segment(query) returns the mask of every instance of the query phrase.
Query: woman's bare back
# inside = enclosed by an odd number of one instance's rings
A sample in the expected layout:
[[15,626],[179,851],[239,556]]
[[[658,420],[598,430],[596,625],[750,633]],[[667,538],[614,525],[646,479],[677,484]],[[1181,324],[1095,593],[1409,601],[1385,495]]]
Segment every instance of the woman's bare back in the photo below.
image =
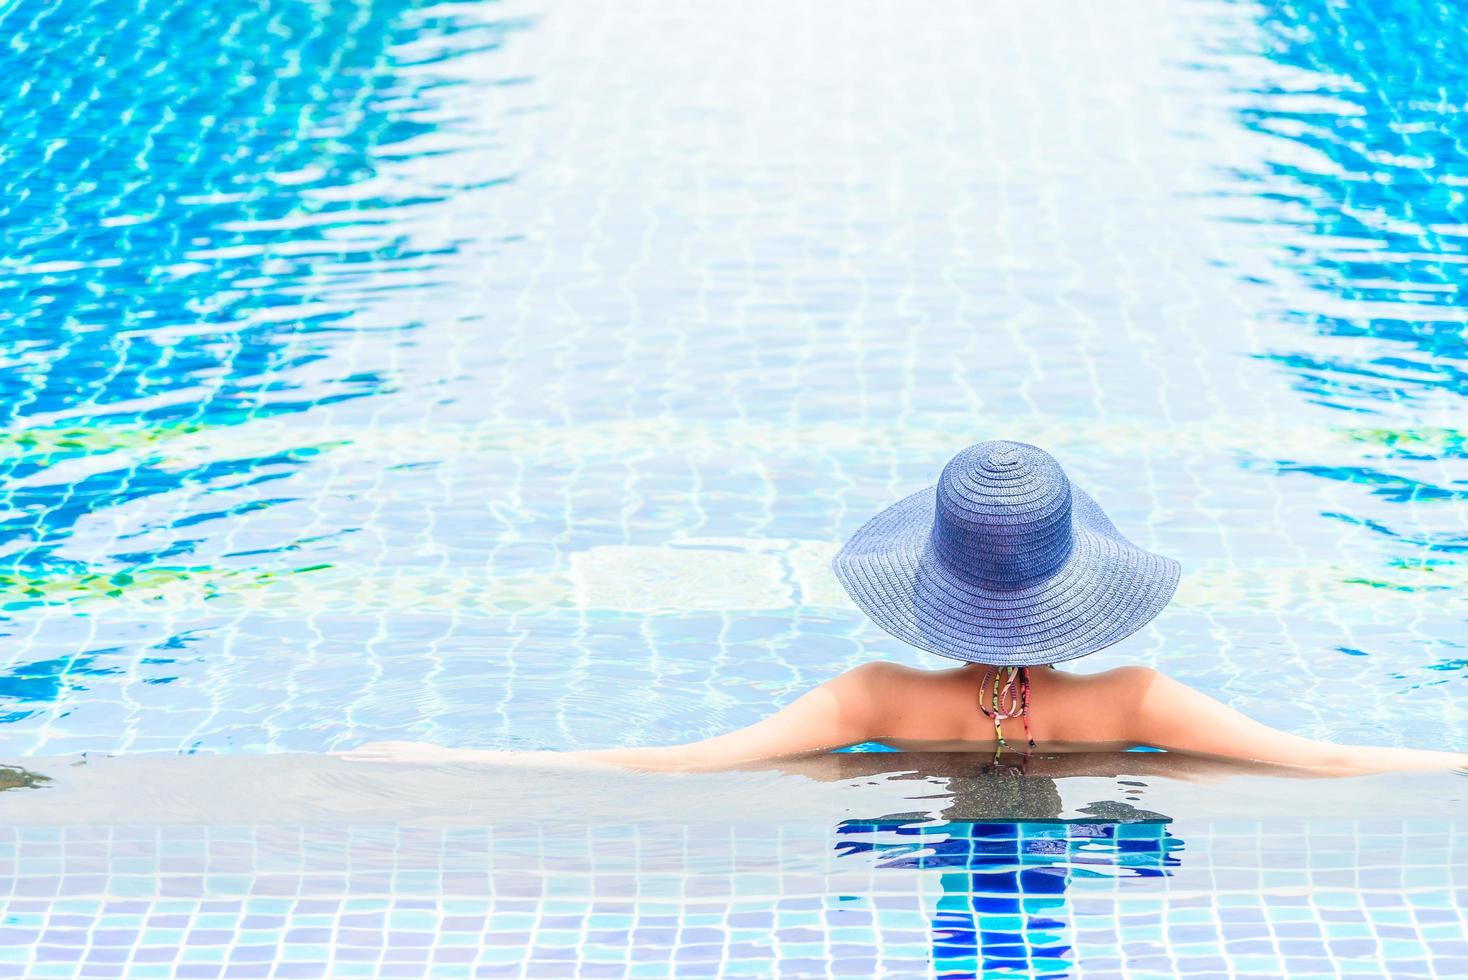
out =
[[[1442,768],[1468,764],[1468,755],[1406,749],[1341,745],[1303,738],[1270,728],[1185,685],[1149,668],[1128,666],[1086,676],[1042,668],[1030,668],[1029,736],[1049,751],[1119,749],[1142,746],[1208,756],[1346,772],[1407,768]],[[898,748],[977,748],[995,745],[993,721],[978,708],[984,668],[975,664],[937,672],[885,664],[879,670],[887,695],[880,700],[889,707],[878,725],[888,734],[877,738]],[[1025,731],[1020,717],[1002,721],[1004,739],[1014,745],[1024,745]]]
[[[874,661],[848,671],[806,693],[780,711],[746,728],[685,745],[553,753],[516,753],[452,748],[412,742],[377,742],[339,754],[360,761],[506,761],[531,759],[597,763],[644,769],[673,770],[719,769],[756,761],[831,750],[873,740],[911,750],[992,751],[996,746],[994,723],[979,707],[985,668],[977,664],[930,672]],[[1216,758],[1262,762],[1331,774],[1468,765],[1468,755],[1421,750],[1341,745],[1311,740],[1272,729],[1187,686],[1145,667],[1128,666],[1086,676],[1042,668],[1030,668],[1029,735],[1046,751],[1114,749],[1143,746]],[[1027,744],[1023,720],[1017,717],[1000,722],[1005,740],[1016,747]]]
[[[972,665],[942,670],[920,670],[884,663],[863,668],[879,691],[876,739],[897,748],[971,750],[995,747],[995,722],[980,709],[984,667]],[[1020,747],[1030,738],[1050,748],[1073,744],[1092,748],[1129,743],[1124,699],[1127,695],[1129,672],[1125,669],[1094,675],[1073,675],[1052,669],[1030,668],[1029,735],[1020,717],[1004,719],[1001,723],[1006,742]]]

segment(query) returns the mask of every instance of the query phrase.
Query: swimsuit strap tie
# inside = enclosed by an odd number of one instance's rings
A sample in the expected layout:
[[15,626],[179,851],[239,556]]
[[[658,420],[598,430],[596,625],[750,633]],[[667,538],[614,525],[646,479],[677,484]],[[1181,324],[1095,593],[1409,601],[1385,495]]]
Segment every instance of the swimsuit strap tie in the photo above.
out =
[[[996,760],[1008,744],[1003,734],[1001,722],[1007,718],[1021,717],[1029,750],[1037,745],[1032,736],[1028,714],[1030,687],[1030,679],[1027,666],[1000,668],[988,665],[979,686],[979,706],[982,712],[994,722],[996,741]],[[989,704],[984,703],[987,695]]]

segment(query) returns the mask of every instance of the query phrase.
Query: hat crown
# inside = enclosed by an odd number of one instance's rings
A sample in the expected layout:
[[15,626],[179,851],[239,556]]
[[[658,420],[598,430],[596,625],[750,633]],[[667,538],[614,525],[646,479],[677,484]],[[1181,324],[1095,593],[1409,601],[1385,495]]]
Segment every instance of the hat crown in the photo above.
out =
[[1054,574],[1069,556],[1073,543],[1071,486],[1061,467],[1049,454],[1030,444],[1001,440],[978,443],[958,453],[945,466],[937,485],[935,514],[931,542],[936,556],[953,574],[988,589],[1019,589]]

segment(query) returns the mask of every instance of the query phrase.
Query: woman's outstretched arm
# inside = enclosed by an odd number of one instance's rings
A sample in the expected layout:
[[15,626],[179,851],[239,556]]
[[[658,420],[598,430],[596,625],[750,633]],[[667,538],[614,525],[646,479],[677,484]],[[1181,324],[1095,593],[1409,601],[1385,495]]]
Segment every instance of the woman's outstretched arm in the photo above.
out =
[[[875,661],[850,670],[808,692],[774,715],[736,731],[682,745],[555,752],[456,749],[418,742],[376,742],[334,754],[351,760],[386,762],[496,762],[535,761],[553,765],[599,764],[646,770],[708,770],[835,749],[885,736],[923,738],[922,712],[903,711],[903,667]],[[1182,753],[1302,768],[1323,775],[1344,775],[1391,770],[1445,768],[1468,765],[1468,754],[1330,744],[1283,733],[1251,719],[1200,692],[1147,668],[1126,666],[1085,679],[1087,691],[1077,704],[1055,703],[1056,710],[1080,712],[1084,719],[1077,743],[1145,745]]]
[[880,685],[889,665],[874,661],[848,671],[803,694],[781,710],[744,728],[695,742],[669,746],[576,751],[564,754],[592,761],[643,769],[705,769],[846,747],[874,738],[882,715]]
[[872,739],[881,726],[883,713],[881,692],[892,666],[878,661],[854,668],[812,689],[778,712],[745,728],[696,742],[669,746],[568,751],[518,752],[448,748],[427,743],[403,742],[376,742],[334,754],[353,761],[406,762],[490,762],[532,758],[556,764],[586,762],[649,770],[705,770],[736,766],[743,763],[844,747]]
[[1127,741],[1168,750],[1299,767],[1341,775],[1408,769],[1442,769],[1468,765],[1468,754],[1397,748],[1333,744],[1284,733],[1259,723],[1206,695],[1149,668],[1132,667],[1120,669],[1130,690],[1131,717],[1123,722]]

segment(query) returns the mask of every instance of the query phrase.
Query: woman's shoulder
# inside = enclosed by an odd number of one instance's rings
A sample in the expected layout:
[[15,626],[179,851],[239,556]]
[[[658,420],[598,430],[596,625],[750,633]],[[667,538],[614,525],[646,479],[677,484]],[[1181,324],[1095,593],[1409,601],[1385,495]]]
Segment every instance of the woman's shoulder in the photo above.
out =
[[1059,688],[1098,693],[1104,691],[1109,694],[1122,694],[1140,696],[1157,687],[1176,683],[1154,668],[1138,665],[1125,665],[1090,673],[1073,673],[1059,670],[1032,671],[1032,678]]
[[1136,720],[1143,706],[1168,679],[1150,666],[1128,665],[1085,674],[1059,670],[1032,670],[1034,722],[1045,740],[1082,743],[1118,743],[1132,741]]
[[936,684],[941,675],[952,672],[918,669],[890,661],[872,660],[848,669],[823,685],[842,698],[860,697],[874,702],[885,702],[895,698],[904,698],[923,686]]
[[919,682],[931,681],[960,672],[962,668],[943,670],[922,669],[890,661],[880,660],[873,660],[864,662],[843,672],[840,676],[867,683]]
[[1052,673],[1079,681],[1108,684],[1123,683],[1128,684],[1149,682],[1165,675],[1153,668],[1140,665],[1123,665],[1092,673],[1073,673],[1062,671]]
[[873,660],[851,668],[825,684],[842,699],[861,698],[874,705],[887,708],[907,706],[917,701],[933,704],[945,698],[961,696],[961,691],[974,683],[976,675],[968,668],[929,669],[913,667],[891,661]]

